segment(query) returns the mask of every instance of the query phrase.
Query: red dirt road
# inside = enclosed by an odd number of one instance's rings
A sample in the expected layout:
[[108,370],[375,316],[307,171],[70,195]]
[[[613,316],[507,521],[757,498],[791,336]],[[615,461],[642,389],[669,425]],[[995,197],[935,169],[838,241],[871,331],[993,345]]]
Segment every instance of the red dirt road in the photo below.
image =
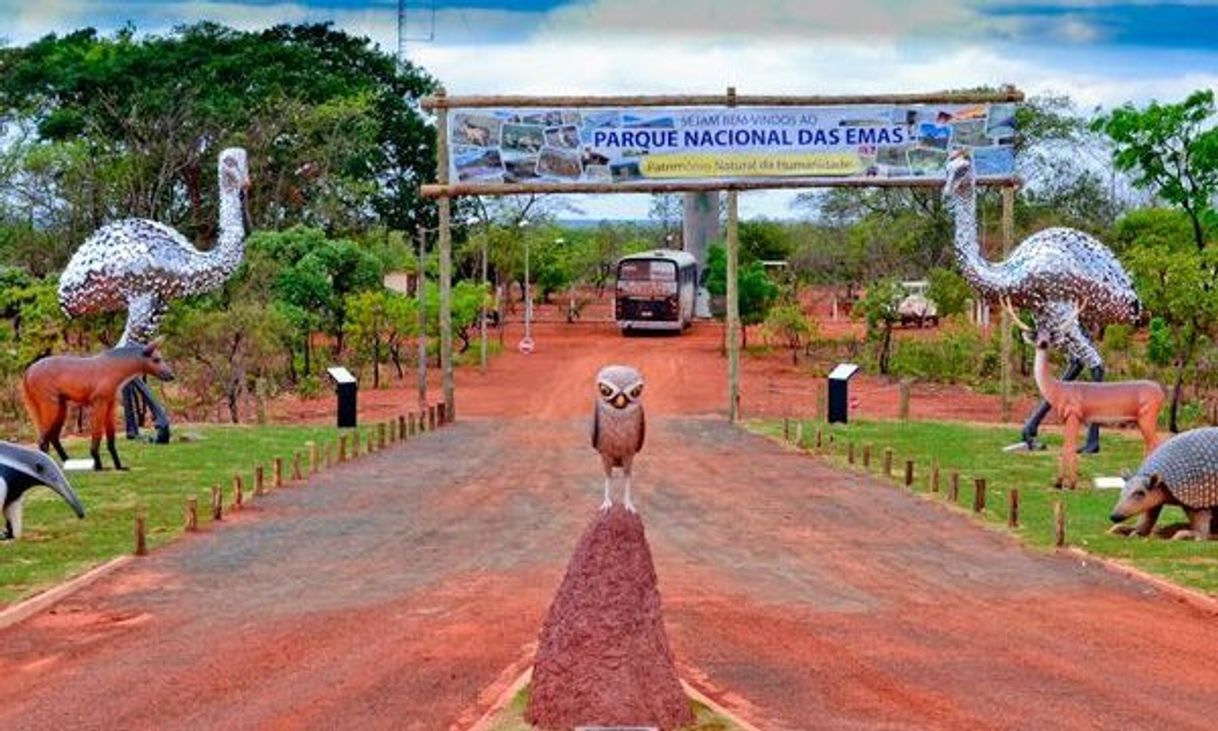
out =
[[[611,322],[585,322],[572,325],[552,319],[534,325],[535,353],[525,356],[514,349],[523,332],[518,321],[507,325],[503,352],[491,359],[486,374],[474,367],[458,369],[456,379],[458,414],[502,418],[554,418],[581,417],[590,411],[587,394],[596,372],[605,364],[617,362],[638,366],[649,383],[647,402],[650,413],[673,415],[727,414],[727,360],[721,353],[722,326],[703,322],[680,337],[662,335],[623,337]],[[816,411],[816,390],[832,363],[803,363],[793,367],[786,351],[776,350],[770,354],[742,358],[741,409],[743,417],[812,415]],[[944,418],[980,422],[1000,420],[999,397],[974,391],[964,386],[922,383],[912,386],[911,413],[914,418]],[[851,382],[851,415],[866,418],[896,418],[898,414],[898,385],[886,379],[858,375]],[[392,388],[360,390],[360,413],[382,419],[393,417],[417,403],[416,377],[409,371],[404,380],[392,380]],[[285,421],[331,420],[335,409],[332,395],[308,401],[290,399],[274,403],[274,416]],[[1021,419],[1036,402],[1026,397],[1015,404],[1013,414]],[[439,398],[439,379],[433,370],[429,384],[430,398]],[[760,335],[751,327],[750,342],[760,342]],[[1013,424],[1013,440],[1019,431]]]
[[656,563],[673,650],[687,679],[762,729],[875,729],[1214,728],[1218,705],[1218,620],[1137,583],[1065,555],[1035,554],[969,520],[867,477],[839,472],[709,417],[671,417],[711,401],[722,386],[684,375],[675,355],[714,341],[702,338],[605,340],[603,353],[552,350],[544,340],[529,381],[505,369],[517,356],[506,357],[487,376],[462,375],[460,424],[272,494],[218,529],[184,539],[120,570],[49,611],[0,633],[0,725],[15,728],[376,728],[433,731],[466,727],[488,703],[487,689],[529,651],[580,531],[599,501],[599,462],[586,444],[591,373],[605,361],[630,357],[648,376],[649,441],[636,466],[636,489]]

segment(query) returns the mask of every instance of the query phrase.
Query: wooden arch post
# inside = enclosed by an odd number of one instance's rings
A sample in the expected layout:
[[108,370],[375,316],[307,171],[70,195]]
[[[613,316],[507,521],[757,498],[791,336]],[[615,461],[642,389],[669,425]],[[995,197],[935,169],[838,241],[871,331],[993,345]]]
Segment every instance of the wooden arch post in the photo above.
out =
[[[452,313],[452,281],[451,198],[446,194],[438,198],[439,300],[439,324],[441,343],[442,388],[446,419],[450,422],[456,418],[453,362]],[[448,135],[448,105],[441,105],[437,110],[437,181],[446,187],[449,182]],[[436,93],[436,98],[442,100],[446,98],[446,90],[441,86]]]
[[[1012,353],[1011,320],[1006,308],[1002,308],[1000,316],[1000,344],[1001,362],[1000,366],[1001,380],[1001,418],[1004,423],[1010,420],[1012,411],[1011,392],[1012,381],[1011,364]],[[1002,205],[1002,233],[1001,237],[1003,260],[1009,255],[1014,240],[1014,205],[1016,188],[1012,185],[1001,187]]]
[[[738,259],[738,190],[730,189],[727,193],[726,262],[726,315],[728,370],[728,415],[731,424],[739,420],[741,328],[739,306]],[[734,87],[727,87],[727,107],[734,107],[736,103],[736,91]]]

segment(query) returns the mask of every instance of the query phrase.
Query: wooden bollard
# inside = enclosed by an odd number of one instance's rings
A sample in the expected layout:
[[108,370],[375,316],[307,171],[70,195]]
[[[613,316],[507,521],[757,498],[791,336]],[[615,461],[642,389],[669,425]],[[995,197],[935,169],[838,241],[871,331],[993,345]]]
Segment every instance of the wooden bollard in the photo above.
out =
[[273,487],[277,489],[283,487],[283,461],[281,457],[275,457],[273,461]]
[[317,473],[320,468],[320,445],[313,440],[308,443],[309,448],[308,455],[308,474],[313,475]]
[[211,489],[211,499],[212,521],[221,521],[223,518],[223,509],[222,492],[219,485],[213,485]]
[[383,450],[387,444],[387,430],[385,422],[380,422],[377,426],[378,435],[377,442],[378,450]]
[[911,384],[909,379],[904,378],[899,381],[899,419],[906,422],[909,418],[910,406],[910,396]]
[[1053,512],[1054,516],[1055,546],[1060,547],[1065,546],[1066,539],[1065,532],[1065,510],[1062,502],[1059,500],[1054,502]]
[[436,409],[437,417],[437,425],[443,427],[448,423],[447,404],[442,402],[437,405]]
[[233,482],[233,510],[238,511],[243,508],[244,498],[243,481],[240,475],[234,475]]
[[848,442],[847,447],[847,458],[848,464],[852,465],[855,464],[855,446],[854,442]]
[[790,443],[791,439],[791,425],[789,417],[784,417],[783,422],[783,436],[784,442]]
[[429,432],[435,430],[437,426],[437,409],[435,405],[428,406],[427,421],[428,425],[427,428]]
[[293,466],[292,479],[295,481],[299,481],[304,479],[304,475],[302,471],[301,460],[301,453],[298,451],[293,451]]
[[359,456],[360,452],[360,430],[358,427],[352,430],[351,458],[353,459]]
[[398,421],[398,440],[403,442],[407,437],[406,415],[400,415],[397,417]]
[[804,436],[804,425],[802,421],[798,421],[796,424],[795,437],[796,446],[801,449],[805,449]]
[[975,478],[974,483],[975,487],[973,505],[973,511],[976,513],[984,512],[986,507],[986,480],[983,478]]
[[1011,488],[1008,494],[1008,516],[1007,525],[1011,528],[1019,528],[1019,518],[1020,498],[1018,488]]
[[339,436],[337,459],[338,463],[344,463],[347,458],[347,439],[346,435]]
[[907,488],[912,488],[914,480],[914,460],[906,460],[905,464],[904,479],[904,486]]
[[254,472],[255,483],[254,496],[261,496],[265,494],[265,481],[264,468],[260,465],[256,465]]
[[197,530],[198,526],[198,501],[196,496],[187,497],[185,515],[185,530],[188,532],[193,532]]
[[818,453],[823,449],[823,434],[822,430],[818,428],[816,432],[815,443],[815,447]]
[[143,556],[147,555],[145,516],[141,513],[137,513],[135,520],[135,545],[134,554],[137,556]]
[[953,503],[957,503],[959,496],[959,473],[956,471],[952,471],[949,476],[949,482],[948,499]]
[[933,460],[932,465],[930,483],[930,491],[933,493],[938,493],[940,489],[940,468],[937,460]]
[[883,473],[885,477],[892,478],[892,463],[893,453],[891,448],[886,447],[884,451],[883,464]]
[[870,469],[871,461],[871,444],[864,444],[862,455],[862,463],[864,468],[868,470]]

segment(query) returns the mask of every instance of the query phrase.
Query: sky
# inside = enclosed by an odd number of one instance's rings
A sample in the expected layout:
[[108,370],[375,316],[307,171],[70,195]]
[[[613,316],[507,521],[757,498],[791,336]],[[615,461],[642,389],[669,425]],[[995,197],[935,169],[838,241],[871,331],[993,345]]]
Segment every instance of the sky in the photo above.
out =
[[[1218,0],[1169,2],[1085,0],[995,1],[971,0],[408,0],[405,54],[444,83],[449,93],[558,94],[717,93],[732,85],[742,94],[823,94],[920,91],[1011,83],[1029,94],[1066,93],[1084,110],[1151,100],[1174,101],[1199,88],[1218,88]],[[184,23],[208,19],[248,30],[282,22],[327,21],[397,51],[397,0],[0,0],[0,37],[12,44],[88,26],[110,31],[131,23],[141,32],[162,32]],[[646,218],[647,196],[577,197],[584,218]],[[742,194],[741,215],[786,218],[801,214],[791,207],[792,193]]]

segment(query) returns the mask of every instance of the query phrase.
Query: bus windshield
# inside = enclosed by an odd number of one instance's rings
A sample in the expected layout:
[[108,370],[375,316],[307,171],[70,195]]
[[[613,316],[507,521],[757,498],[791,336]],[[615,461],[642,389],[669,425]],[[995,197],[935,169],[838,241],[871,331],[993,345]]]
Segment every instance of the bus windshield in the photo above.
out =
[[628,281],[639,282],[648,281],[671,282],[676,280],[676,266],[674,262],[661,260],[626,260],[619,263],[618,277],[619,281]]

